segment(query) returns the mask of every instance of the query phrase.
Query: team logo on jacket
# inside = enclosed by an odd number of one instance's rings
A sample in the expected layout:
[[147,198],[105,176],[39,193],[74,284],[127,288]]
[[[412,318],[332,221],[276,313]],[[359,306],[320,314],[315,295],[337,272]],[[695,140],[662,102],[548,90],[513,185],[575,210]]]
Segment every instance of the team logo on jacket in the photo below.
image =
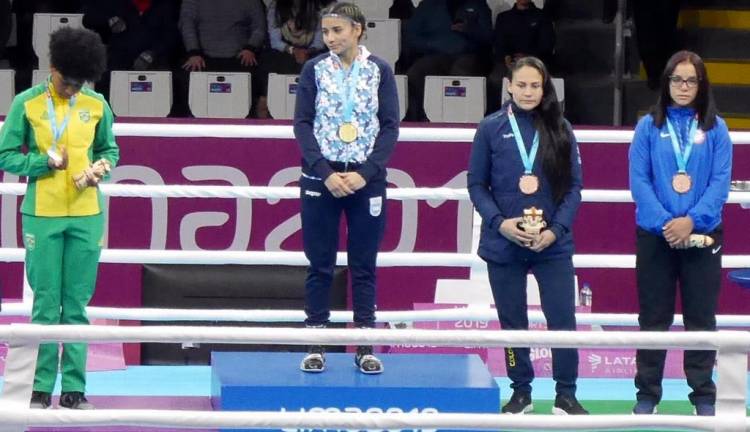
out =
[[80,121],[84,123],[88,123],[91,119],[90,111],[86,110],[81,110],[83,111],[79,111],[78,114]]
[[369,201],[370,201],[370,206],[369,211],[372,217],[379,217],[382,211],[382,199],[381,195],[376,197],[371,197]]

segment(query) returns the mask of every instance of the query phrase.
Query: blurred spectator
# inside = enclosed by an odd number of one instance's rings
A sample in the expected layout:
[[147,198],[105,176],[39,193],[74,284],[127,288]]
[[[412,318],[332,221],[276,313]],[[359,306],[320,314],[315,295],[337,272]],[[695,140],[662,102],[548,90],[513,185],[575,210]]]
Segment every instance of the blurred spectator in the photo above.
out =
[[393,3],[389,10],[389,18],[402,20],[402,21],[410,19],[414,12],[415,8],[412,0],[393,0]]
[[267,20],[270,48],[263,51],[256,72],[253,76],[253,87],[259,97],[255,107],[256,118],[269,118],[267,100],[268,73],[289,74],[299,74],[305,61],[326,49],[322,39],[320,13],[321,9],[331,1],[325,0],[271,0],[268,5]]
[[107,2],[96,0],[90,0],[84,9],[83,25],[98,32],[108,45],[108,70],[146,70],[167,68],[169,56],[176,47],[179,35],[171,2],[167,0],[111,0]]
[[[542,8],[544,12],[553,22],[561,18],[562,12],[562,4],[564,0],[544,0]],[[603,0],[605,3],[611,0]],[[604,7],[606,8],[606,4]]]
[[[89,0],[85,3],[83,22],[84,26],[98,32],[108,47],[108,71],[119,70],[169,70],[169,56],[177,45],[179,35],[171,2],[167,0],[112,0],[104,2],[97,0]],[[105,73],[97,86],[97,90],[105,96],[109,97],[109,73]]]
[[648,78],[648,87],[657,90],[660,86],[659,80],[668,60],[674,52],[678,51],[677,30],[677,24],[681,0],[664,0],[660,1],[644,0],[633,0],[633,10],[638,50]]
[[[0,0],[0,61],[4,62],[6,48],[10,37],[12,27],[11,14],[11,5],[10,0]],[[8,68],[6,64],[5,68]]]
[[264,6],[260,0],[183,0],[180,13],[179,27],[187,54],[187,59],[182,65],[182,70],[176,73],[175,100],[173,114],[184,116],[189,114],[188,103],[189,71],[244,72],[254,73],[258,62],[258,58],[266,39],[266,24]]
[[423,105],[425,75],[481,76],[486,74],[490,66],[490,55],[492,31],[491,12],[485,0],[422,0],[416,9],[407,27],[405,45],[416,61],[408,68],[409,102],[407,120],[420,121],[426,120]]
[[517,0],[512,8],[498,15],[495,24],[493,44],[495,63],[488,80],[488,111],[492,112],[500,107],[502,81],[513,62],[519,58],[527,56],[533,56],[539,58],[547,65],[551,64],[555,41],[555,36],[553,24],[549,17],[530,0]]
[[[406,31],[408,23],[414,12],[415,8],[412,0],[394,0],[389,12],[389,19],[399,19],[401,23],[401,40],[406,41]],[[402,45],[399,58],[395,66],[395,73],[401,73],[407,69],[410,65],[411,61],[407,47],[402,43]]]

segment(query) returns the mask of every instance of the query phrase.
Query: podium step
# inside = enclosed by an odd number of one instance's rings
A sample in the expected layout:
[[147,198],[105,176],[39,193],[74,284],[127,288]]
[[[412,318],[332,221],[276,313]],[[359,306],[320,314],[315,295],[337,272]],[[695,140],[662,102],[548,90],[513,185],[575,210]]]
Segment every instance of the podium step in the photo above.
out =
[[360,412],[423,413],[447,412],[498,413],[500,408],[500,390],[478,355],[379,354],[385,368],[381,375],[364,375],[355,367],[352,353],[326,353],[326,369],[323,373],[313,374],[300,371],[299,365],[304,353],[214,352],[212,356],[212,404],[215,410],[236,411]]

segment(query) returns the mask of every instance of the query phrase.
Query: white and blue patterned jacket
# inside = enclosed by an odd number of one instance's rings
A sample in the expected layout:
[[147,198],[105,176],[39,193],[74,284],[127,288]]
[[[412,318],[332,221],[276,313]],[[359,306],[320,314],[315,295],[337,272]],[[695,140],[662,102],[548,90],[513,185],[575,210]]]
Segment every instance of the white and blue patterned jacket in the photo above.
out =
[[350,163],[365,180],[384,179],[386,174],[386,164],[391,155],[398,137],[399,115],[398,99],[394,75],[388,64],[378,57],[371,55],[364,46],[360,46],[360,53],[357,59],[361,66],[354,96],[353,122],[358,130],[358,139],[348,144],[339,140],[337,132],[343,118],[343,104],[339,95],[341,91],[336,76],[343,66],[339,57],[334,53],[325,53],[310,60],[303,66],[297,90],[294,123],[294,132],[302,151],[303,173],[325,179],[335,171],[330,162]]

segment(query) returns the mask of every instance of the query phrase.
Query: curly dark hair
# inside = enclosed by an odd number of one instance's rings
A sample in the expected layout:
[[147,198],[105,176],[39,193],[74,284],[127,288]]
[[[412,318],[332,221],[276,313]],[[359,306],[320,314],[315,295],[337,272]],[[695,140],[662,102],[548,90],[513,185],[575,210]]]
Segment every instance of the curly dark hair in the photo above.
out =
[[97,82],[106,69],[107,56],[105,47],[99,35],[91,30],[80,28],[74,28],[65,26],[51,33],[49,45],[50,64],[65,77],[79,81]]

